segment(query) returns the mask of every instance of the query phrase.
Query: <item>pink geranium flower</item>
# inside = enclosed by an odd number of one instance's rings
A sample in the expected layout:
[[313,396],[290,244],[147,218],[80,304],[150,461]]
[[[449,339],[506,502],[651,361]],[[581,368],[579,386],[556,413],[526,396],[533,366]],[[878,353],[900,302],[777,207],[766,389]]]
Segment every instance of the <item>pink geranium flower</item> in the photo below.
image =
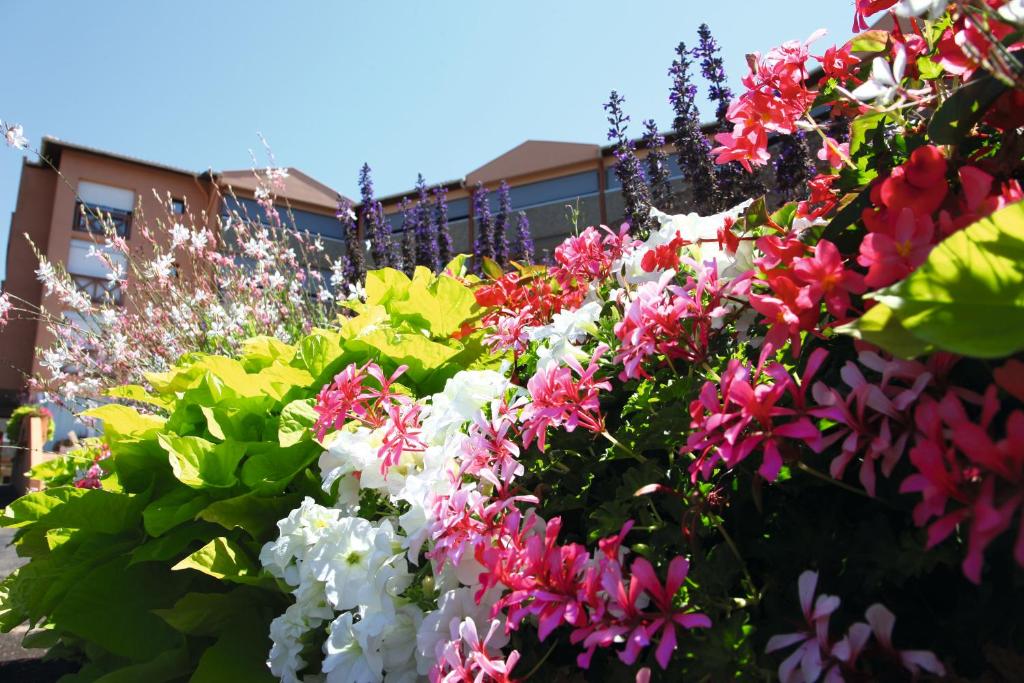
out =
[[528,382],[527,387],[532,400],[523,409],[521,419],[524,425],[523,433],[524,445],[528,447],[536,439],[540,449],[544,451],[546,430],[550,427],[559,426],[570,432],[579,426],[596,433],[604,430],[604,421],[600,411],[598,395],[600,391],[611,391],[611,383],[596,376],[599,368],[597,361],[609,348],[602,344],[596,348],[588,366],[584,368],[572,357],[566,358],[567,368],[552,364],[541,367]]
[[875,289],[887,286],[904,278],[925,261],[933,246],[934,224],[929,216],[918,216],[909,208],[904,208],[888,231],[884,232],[873,232],[865,236],[860,246],[860,254],[857,259],[859,264],[869,269],[863,281],[867,286]]

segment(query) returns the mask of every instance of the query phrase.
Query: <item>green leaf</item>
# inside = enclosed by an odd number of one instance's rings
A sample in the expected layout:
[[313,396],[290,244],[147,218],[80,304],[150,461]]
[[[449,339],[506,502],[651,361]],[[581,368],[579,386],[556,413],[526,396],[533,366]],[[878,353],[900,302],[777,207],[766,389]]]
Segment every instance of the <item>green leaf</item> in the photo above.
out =
[[128,556],[124,555],[100,565],[81,578],[72,591],[68,591],[53,611],[51,621],[62,629],[132,662],[146,662],[156,659],[161,653],[176,649],[182,645],[182,637],[149,610],[170,605],[174,595],[179,592],[186,577],[179,577],[151,565],[128,566]]
[[96,679],[94,683],[137,683],[142,680],[148,683],[163,683],[170,681],[178,680],[189,673],[192,667],[190,655],[187,648],[183,647],[162,652],[150,661],[131,665],[117,669]]
[[304,441],[283,449],[275,444],[262,443],[253,445],[251,454],[242,466],[241,477],[243,484],[248,487],[264,493],[280,492],[299,473],[312,463],[323,450],[313,441]]
[[194,488],[226,488],[238,483],[234,472],[245,453],[245,444],[233,441],[227,441],[217,444],[198,437],[159,434],[158,440],[162,448],[168,452],[170,464],[175,477],[184,484]]
[[259,369],[277,362],[289,364],[296,354],[296,348],[272,337],[266,336],[257,336],[244,341],[241,348],[242,361],[247,365],[247,369]]
[[504,275],[503,270],[499,264],[495,260],[488,257],[484,257],[482,263],[482,271],[488,277],[495,280],[499,279]]
[[923,80],[934,80],[940,77],[944,72],[943,67],[928,56],[922,56],[917,59],[917,65],[920,75]]
[[260,569],[239,544],[225,537],[218,537],[173,566],[172,570],[177,571],[192,569],[216,578],[236,583],[258,584],[264,581],[259,575]]
[[243,681],[247,683],[274,683],[276,680],[271,674],[265,663],[270,641],[268,634],[268,623],[256,620],[251,620],[225,632],[216,642],[204,652],[189,683],[223,683],[227,681]]
[[850,43],[850,48],[852,52],[863,52],[874,53],[881,52],[886,49],[887,42],[885,32],[870,31],[862,34],[854,38]]
[[137,525],[139,505],[134,496],[97,489],[93,490],[62,487],[28,494],[13,502],[5,511],[0,525],[18,527],[33,523],[38,529],[56,529],[60,528],[79,529],[108,534],[118,533]]
[[300,498],[294,495],[282,496],[260,496],[253,493],[247,493],[239,496],[214,502],[198,514],[198,518],[220,525],[227,529],[241,528],[258,540],[263,537],[275,527],[276,523],[298,505]]
[[142,562],[163,562],[175,559],[180,559],[194,550],[193,544],[200,541],[204,544],[223,533],[223,529],[217,525],[199,522],[185,525],[180,525],[157,538],[150,540],[135,548],[131,553],[130,564],[136,564]]
[[365,285],[366,295],[366,302],[371,305],[384,305],[394,299],[404,299],[408,297],[408,291],[411,281],[403,272],[390,268],[385,268],[367,272]]
[[261,604],[266,604],[270,593],[250,586],[240,586],[226,593],[188,593],[178,600],[172,608],[153,611],[176,630],[189,635],[204,636],[217,636],[238,622],[240,614],[255,612]]
[[1024,349],[1024,201],[1005,208],[948,237],[933,249],[925,263],[904,280],[871,296],[894,310],[903,327],[916,337],[940,349],[978,358],[1000,358]]
[[95,418],[103,421],[104,433],[112,440],[116,440],[126,437],[149,438],[163,427],[165,419],[155,416],[141,414],[133,408],[117,404],[108,404],[84,411],[83,416]]
[[283,447],[292,446],[310,435],[310,429],[318,417],[317,413],[314,409],[315,399],[295,400],[285,406],[280,415],[278,434],[279,444]]
[[836,328],[837,332],[874,344],[901,358],[913,358],[929,352],[932,348],[903,327],[893,309],[882,303],[878,303],[857,320]]
[[851,156],[857,155],[870,138],[872,133],[890,117],[884,113],[873,112],[856,117],[850,124],[850,152]]
[[116,387],[109,389],[104,393],[108,396],[118,398],[122,398],[137,402],[153,405],[163,409],[170,410],[173,406],[173,401],[168,400],[151,394],[141,385],[134,384]]
[[744,216],[745,221],[744,225],[745,229],[749,231],[768,224],[770,217],[767,211],[765,198],[762,196],[754,200],[754,202],[748,207]]
[[1007,90],[1007,86],[986,74],[974,79],[958,89],[942,103],[933,115],[928,126],[928,134],[931,141],[937,144],[957,145],[981,119],[998,97]]
[[171,529],[183,523],[194,519],[197,514],[208,506],[210,502],[209,497],[190,488],[177,486],[173,490],[149,504],[143,511],[143,519],[144,527],[149,535],[157,537],[162,535]]

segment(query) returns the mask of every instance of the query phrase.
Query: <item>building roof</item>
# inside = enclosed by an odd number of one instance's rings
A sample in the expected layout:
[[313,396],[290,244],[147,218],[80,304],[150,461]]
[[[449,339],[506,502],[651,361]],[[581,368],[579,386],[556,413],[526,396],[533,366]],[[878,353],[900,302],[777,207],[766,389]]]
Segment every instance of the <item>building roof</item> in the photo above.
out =
[[550,141],[528,140],[466,175],[466,185],[472,185],[481,182],[486,184],[507,178],[511,178],[545,170],[597,159],[601,152],[600,146],[595,144],[575,143]]
[[[276,193],[279,198],[310,204],[335,211],[340,200],[346,198],[336,191],[293,167],[287,167],[288,176],[284,180],[284,189]],[[234,171],[226,171],[215,174],[214,178],[221,186],[252,193],[262,184],[266,184],[266,169],[246,169]]]
[[157,169],[185,175],[196,178],[199,174],[195,172],[122,154],[112,152],[74,143],[67,142],[51,136],[43,136],[40,152],[40,156],[47,160],[56,167],[59,167],[60,156],[64,148],[129,163],[142,165]]
[[[61,152],[66,149],[184,175],[195,178],[211,178],[221,186],[230,187],[248,193],[254,192],[258,184],[257,173],[262,177],[267,171],[250,169],[217,173],[191,171],[126,155],[61,140],[51,136],[43,136],[40,155],[56,167],[59,167]],[[278,197],[335,211],[339,199],[343,197],[336,191],[295,168],[287,168],[288,176],[285,180],[285,189],[278,193]]]

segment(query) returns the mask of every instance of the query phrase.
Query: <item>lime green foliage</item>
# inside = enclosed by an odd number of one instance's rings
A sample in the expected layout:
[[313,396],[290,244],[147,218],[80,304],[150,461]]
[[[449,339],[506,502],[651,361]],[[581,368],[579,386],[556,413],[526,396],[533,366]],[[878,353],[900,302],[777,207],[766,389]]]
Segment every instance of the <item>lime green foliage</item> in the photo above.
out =
[[948,237],[933,250],[925,263],[903,281],[872,294],[879,304],[860,320],[844,329],[898,355],[915,356],[933,348],[981,358],[1001,358],[1024,349],[1024,231],[1024,202],[1005,208]]
[[51,418],[48,422],[47,434],[46,441],[52,440],[55,428],[50,412],[41,406],[31,405],[24,405],[14,409],[11,414],[6,425],[6,434],[8,442],[13,443],[17,443],[20,433],[22,421],[25,417],[38,416],[43,416]]
[[17,529],[16,548],[30,562],[0,585],[0,629],[7,631],[24,622],[46,627],[47,643],[86,660],[75,681],[181,681],[271,680],[265,666],[269,621],[285,609],[290,599],[260,568],[258,550],[276,534],[275,524],[309,495],[326,502],[317,477],[309,474],[322,450],[308,430],[316,416],[313,407],[318,390],[346,365],[374,360],[389,373],[403,363],[410,368],[400,381],[405,390],[419,397],[438,390],[460,368],[489,366],[501,361],[487,355],[477,332],[455,341],[450,338],[478,313],[471,291],[458,281],[419,269],[411,279],[393,269],[368,273],[366,303],[356,303],[335,329],[315,329],[294,347],[266,337],[249,340],[238,358],[194,354],[167,372],[147,376],[151,389],[128,385],[110,393],[161,414],[148,414],[135,407],[110,403],[86,413],[102,421],[111,456],[104,464],[103,489],[79,489],[70,485],[76,469],[88,466],[99,446],[95,443],[34,470],[51,488],[21,498],[5,509],[0,525]]

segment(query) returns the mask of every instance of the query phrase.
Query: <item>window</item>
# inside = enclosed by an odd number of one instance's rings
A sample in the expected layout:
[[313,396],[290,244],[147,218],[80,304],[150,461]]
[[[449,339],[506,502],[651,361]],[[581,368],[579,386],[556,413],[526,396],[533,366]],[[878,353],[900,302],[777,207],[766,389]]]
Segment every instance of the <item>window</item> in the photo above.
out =
[[76,203],[72,226],[74,231],[105,235],[109,226],[116,235],[125,238],[129,236],[132,214],[136,195],[130,190],[109,186],[87,181],[81,181],[78,186],[78,199]]
[[171,213],[175,215],[185,215],[185,203],[183,199],[172,198],[170,204]]
[[[122,303],[122,293],[116,276],[113,280],[107,276],[111,270],[116,270],[122,277],[126,269],[127,260],[124,254],[112,249],[83,240],[71,239],[66,268],[71,278],[80,289],[88,295],[94,303],[101,303],[109,300],[116,304]],[[108,265],[102,258],[92,254],[97,251],[105,253],[112,265]]]
[[72,227],[74,231],[90,233],[100,235],[105,235],[109,226],[117,236],[124,238],[129,237],[131,224],[132,212],[120,210],[104,206],[88,204],[83,202],[75,202],[75,215]]

